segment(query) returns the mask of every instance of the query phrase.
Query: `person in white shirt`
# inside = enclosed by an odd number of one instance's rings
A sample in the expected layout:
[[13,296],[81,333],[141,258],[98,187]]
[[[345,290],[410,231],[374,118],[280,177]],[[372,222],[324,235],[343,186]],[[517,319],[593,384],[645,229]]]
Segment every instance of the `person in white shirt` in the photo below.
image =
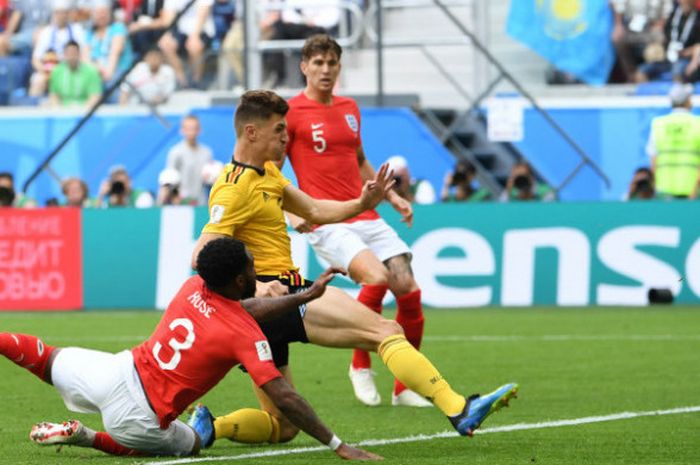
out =
[[143,103],[154,105],[158,105],[166,102],[176,89],[176,79],[174,70],[168,65],[163,62],[164,58],[162,52],[158,49],[151,49],[146,54],[143,61],[137,64],[128,76],[125,83],[121,85],[120,102],[122,104],[132,103],[130,104]]
[[179,193],[181,197],[196,200],[197,205],[205,205],[206,201],[204,194],[203,169],[213,158],[211,149],[207,146],[198,142],[198,138],[201,131],[199,119],[193,115],[188,115],[181,121],[181,133],[183,140],[171,148],[168,154],[166,168],[174,169],[180,174]]
[[83,49],[86,41],[85,30],[78,24],[69,22],[69,13],[74,5],[73,0],[52,0],[52,19],[50,24],[46,26],[39,32],[32,56],[32,64],[34,71],[31,77],[29,95],[34,96],[41,96],[46,94],[49,77],[52,70],[63,58],[63,51],[66,44],[70,41],[75,41]]

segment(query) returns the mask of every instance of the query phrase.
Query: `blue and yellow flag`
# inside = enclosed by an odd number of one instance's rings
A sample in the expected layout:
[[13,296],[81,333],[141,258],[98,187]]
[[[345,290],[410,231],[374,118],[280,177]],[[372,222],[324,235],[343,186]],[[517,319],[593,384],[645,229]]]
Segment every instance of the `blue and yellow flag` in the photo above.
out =
[[523,43],[552,63],[556,68],[570,73],[589,84],[601,85],[606,83],[615,59],[615,55],[611,37],[613,24],[612,13],[608,0],[512,0],[507,27],[507,34]]

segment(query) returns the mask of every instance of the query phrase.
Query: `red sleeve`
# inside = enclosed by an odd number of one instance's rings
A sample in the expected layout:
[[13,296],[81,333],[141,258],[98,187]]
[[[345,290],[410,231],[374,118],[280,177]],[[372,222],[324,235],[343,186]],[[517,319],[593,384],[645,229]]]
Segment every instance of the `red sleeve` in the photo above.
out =
[[286,116],[287,122],[287,129],[288,141],[285,152],[288,158],[289,157],[290,151],[293,146],[294,142],[296,126],[296,122],[294,106],[291,100],[290,102],[290,108]]
[[240,345],[238,349],[237,358],[247,371],[257,386],[261,386],[272,380],[282,376],[278,369],[274,366],[270,344],[260,330],[258,337],[251,334],[241,340]]
[[357,146],[358,148],[362,147],[362,143],[361,130],[362,127],[361,116],[359,108],[356,102],[353,99],[353,111],[357,120],[358,124],[358,133],[357,131],[358,136],[357,140],[358,144]]

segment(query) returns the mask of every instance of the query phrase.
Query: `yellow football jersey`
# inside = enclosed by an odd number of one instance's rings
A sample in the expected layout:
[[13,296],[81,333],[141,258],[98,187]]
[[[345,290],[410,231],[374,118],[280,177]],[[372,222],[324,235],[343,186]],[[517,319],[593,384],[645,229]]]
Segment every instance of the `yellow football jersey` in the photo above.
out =
[[245,243],[254,258],[256,273],[260,275],[275,275],[297,269],[292,261],[290,240],[282,208],[283,198],[283,189],[290,183],[273,163],[267,161],[264,170],[234,161],[226,166],[212,188],[209,198],[209,221],[203,228],[203,233],[215,233],[231,236]]

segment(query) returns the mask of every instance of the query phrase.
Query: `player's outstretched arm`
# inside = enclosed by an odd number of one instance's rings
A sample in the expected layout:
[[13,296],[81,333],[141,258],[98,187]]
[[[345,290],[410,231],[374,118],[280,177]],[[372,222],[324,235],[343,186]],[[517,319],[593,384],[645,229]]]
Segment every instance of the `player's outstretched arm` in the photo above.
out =
[[279,377],[261,386],[261,388],[280,410],[293,424],[331,449],[341,458],[353,460],[382,460],[382,457],[364,450],[355,448],[344,443],[320,420],[313,409],[304,398],[300,396],[284,378]]
[[323,200],[314,198],[290,184],[285,187],[283,193],[283,209],[304,219],[314,224],[322,224],[337,223],[353,217],[366,210],[376,207],[383,199],[394,183],[392,172],[388,169],[388,165],[384,164],[377,172],[374,179],[365,183],[360,197],[346,201]]
[[328,284],[337,273],[346,274],[345,269],[331,267],[324,271],[314,282],[310,287],[301,292],[277,297],[249,298],[240,302],[246,310],[256,321],[261,322],[268,321],[290,311],[295,310],[300,306],[323,295]]

